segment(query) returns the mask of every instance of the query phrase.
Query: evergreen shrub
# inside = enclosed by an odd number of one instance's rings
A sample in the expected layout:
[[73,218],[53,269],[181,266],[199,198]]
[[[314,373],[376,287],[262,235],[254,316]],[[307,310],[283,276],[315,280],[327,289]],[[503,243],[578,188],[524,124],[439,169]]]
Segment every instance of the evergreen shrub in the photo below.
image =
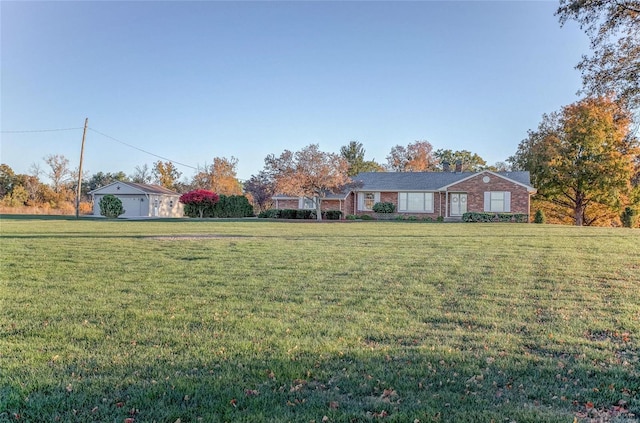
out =
[[100,214],[108,218],[116,218],[125,213],[121,200],[113,195],[107,194],[101,199],[99,203],[100,209]]

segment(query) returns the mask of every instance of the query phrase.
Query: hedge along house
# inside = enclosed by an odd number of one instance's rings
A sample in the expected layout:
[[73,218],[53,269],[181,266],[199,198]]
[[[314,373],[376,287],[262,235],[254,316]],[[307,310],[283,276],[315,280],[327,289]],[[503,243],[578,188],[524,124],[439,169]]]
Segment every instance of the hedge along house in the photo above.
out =
[[[345,215],[356,215],[373,214],[373,205],[379,202],[393,203],[397,214],[422,218],[430,217],[436,219],[441,216],[447,220],[461,220],[464,212],[491,213],[530,214],[530,198],[537,190],[531,186],[529,172],[494,172],[490,171],[470,172],[445,172],[370,172],[358,174],[352,178],[356,183],[357,188],[343,194],[332,195],[322,200],[322,210],[340,210]],[[312,199],[294,197],[274,196],[275,208],[293,208],[302,209],[315,207]]]
[[104,196],[109,194],[113,195],[121,200],[125,212],[121,217],[131,218],[150,217],[183,217],[183,206],[179,201],[180,194],[161,186],[118,181],[89,192],[92,196],[93,202],[93,215],[100,216],[100,201]]
[[389,202],[394,204],[397,213],[408,216],[427,217],[437,218],[441,216],[448,220],[459,220],[466,212],[493,213],[530,214],[530,197],[537,191],[531,186],[529,172],[501,172],[482,171],[478,172],[373,172],[357,174],[353,179],[361,183],[361,187],[351,193],[351,203],[348,207],[348,214],[372,214],[375,202]]
[[[282,195],[276,195],[272,197],[276,209],[316,210],[315,198],[299,197],[294,197]],[[349,213],[348,200],[351,193],[350,191],[345,193],[339,193],[335,194],[329,193],[321,199],[321,211],[338,210],[342,212],[342,217]]]

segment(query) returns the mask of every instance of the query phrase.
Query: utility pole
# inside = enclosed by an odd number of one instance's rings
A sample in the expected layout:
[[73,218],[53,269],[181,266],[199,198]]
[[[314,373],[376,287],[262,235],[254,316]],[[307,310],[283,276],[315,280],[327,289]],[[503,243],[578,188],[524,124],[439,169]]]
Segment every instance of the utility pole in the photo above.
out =
[[76,218],[79,218],[80,199],[81,195],[82,172],[83,162],[83,157],[85,141],[88,124],[88,118],[86,118],[85,121],[82,139],[80,158],[79,168],[78,175],[78,179],[76,197]]

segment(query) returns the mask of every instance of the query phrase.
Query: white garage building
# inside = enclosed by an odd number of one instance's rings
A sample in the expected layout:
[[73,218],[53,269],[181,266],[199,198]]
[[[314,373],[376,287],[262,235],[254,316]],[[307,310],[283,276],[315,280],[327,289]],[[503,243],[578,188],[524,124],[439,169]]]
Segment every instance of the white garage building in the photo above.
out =
[[138,217],[183,217],[183,206],[179,201],[180,194],[158,185],[152,185],[118,181],[89,192],[92,196],[93,200],[93,214],[100,217],[100,201],[104,196],[109,194],[113,195],[121,200],[124,208],[125,212],[121,217],[133,218]]

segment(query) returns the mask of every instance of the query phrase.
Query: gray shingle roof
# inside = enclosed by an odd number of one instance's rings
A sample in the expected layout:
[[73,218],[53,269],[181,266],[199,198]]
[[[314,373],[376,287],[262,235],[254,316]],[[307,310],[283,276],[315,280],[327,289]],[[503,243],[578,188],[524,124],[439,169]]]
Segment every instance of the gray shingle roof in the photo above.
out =
[[147,193],[156,194],[179,195],[178,193],[162,186],[158,185],[145,184],[129,182],[122,182],[125,184],[132,186],[141,190]]
[[[361,182],[363,185],[356,190],[360,191],[435,191],[479,173],[480,172],[462,172],[458,173],[450,172],[367,172],[356,175],[351,179]],[[529,172],[492,172],[524,185],[531,187]]]
[[131,182],[119,181],[116,181],[88,192],[91,194],[102,190],[113,185],[119,184],[123,184],[142,191],[147,194],[152,194],[175,195],[181,195],[176,192],[166,188],[158,185],[144,184]]

